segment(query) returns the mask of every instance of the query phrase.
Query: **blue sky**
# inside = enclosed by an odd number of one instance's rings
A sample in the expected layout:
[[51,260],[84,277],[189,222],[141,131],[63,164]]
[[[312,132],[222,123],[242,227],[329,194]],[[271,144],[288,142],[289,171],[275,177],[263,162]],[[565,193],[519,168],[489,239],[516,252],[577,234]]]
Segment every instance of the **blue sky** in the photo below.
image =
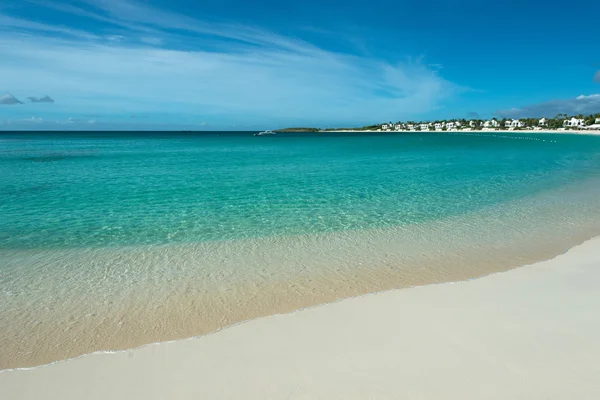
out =
[[600,112],[600,1],[547,2],[535,1],[371,1],[175,0],[4,0],[0,5],[0,130],[21,129],[169,129],[248,130],[294,126],[355,126],[387,121],[504,116],[524,116],[536,114]]

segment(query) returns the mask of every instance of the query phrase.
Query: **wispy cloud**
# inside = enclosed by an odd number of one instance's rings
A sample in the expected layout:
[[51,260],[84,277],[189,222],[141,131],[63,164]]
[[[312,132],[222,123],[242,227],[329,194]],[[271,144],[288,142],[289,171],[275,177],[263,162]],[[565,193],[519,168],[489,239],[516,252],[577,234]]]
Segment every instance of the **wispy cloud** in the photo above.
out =
[[77,124],[83,124],[81,123],[88,124],[95,124],[97,120],[93,119],[89,120],[77,118],[73,118],[71,117],[64,121],[57,121],[58,123]]
[[9,30],[12,32],[46,32],[64,35],[77,38],[90,40],[98,38],[98,36],[81,30],[59,26],[50,25],[21,18],[14,17],[2,14],[0,14],[0,24],[1,30]]
[[[77,6],[39,0],[28,0],[71,15],[103,22],[103,31],[86,32],[41,24],[30,25],[26,20],[12,19],[12,26],[29,31],[29,35],[6,34],[0,37],[0,49],[3,59],[0,63],[0,75],[8,82],[17,83],[20,94],[43,90],[60,97],[62,101],[51,108],[57,113],[100,113],[104,116],[119,115],[128,120],[128,116],[148,112],[178,121],[185,114],[188,123],[202,124],[207,117],[258,120],[268,118],[272,121],[327,124],[372,122],[429,112],[441,106],[444,101],[464,89],[442,77],[437,67],[433,69],[422,60],[391,63],[375,58],[328,51],[300,39],[288,37],[254,27],[203,21],[155,8],[134,0],[81,0]],[[46,30],[57,35],[38,35],[33,33]]]
[[24,123],[35,124],[39,124],[44,122],[44,120],[43,118],[32,116],[34,117],[27,118],[20,121],[20,122]]
[[[80,5],[64,4],[49,0],[24,0],[38,6],[48,8],[78,17],[92,19],[106,24],[105,28],[109,30],[116,27],[126,30],[134,35],[140,35],[135,38],[141,41],[156,43],[169,36],[177,36],[183,33],[187,35],[191,33],[205,38],[234,40],[242,44],[251,44],[261,46],[275,47],[292,51],[318,51],[319,49],[302,40],[287,37],[256,27],[227,22],[204,21],[185,15],[155,7],[145,2],[134,0],[74,0]],[[105,37],[109,40],[118,35],[109,34]]]
[[600,112],[600,94],[593,94],[589,95],[581,95],[575,98],[571,99],[554,100],[552,101],[505,110],[496,111],[496,115],[503,117],[517,118],[522,117],[535,117],[539,116],[552,117],[558,114],[565,113],[569,115],[588,114],[594,114]]
[[600,83],[600,70],[596,72],[594,76],[594,80],[596,83]]

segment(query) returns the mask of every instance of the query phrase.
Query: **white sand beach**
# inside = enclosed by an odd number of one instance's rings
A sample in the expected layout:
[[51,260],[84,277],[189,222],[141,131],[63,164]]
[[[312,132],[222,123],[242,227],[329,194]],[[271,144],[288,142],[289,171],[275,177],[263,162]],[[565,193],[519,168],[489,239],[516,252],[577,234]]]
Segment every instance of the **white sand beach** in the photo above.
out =
[[600,269],[600,238],[595,238],[551,260],[474,280],[378,293],[283,315],[278,315],[247,322],[208,336],[168,343],[150,345],[133,350],[109,354],[95,354],[32,369],[0,372],[0,399],[345,399],[595,399],[600,398]]
[[452,134],[469,133],[498,134],[557,134],[580,135],[600,135],[600,130],[591,129],[585,130],[552,130],[548,129],[540,130],[493,130],[495,129],[481,130],[474,129],[472,130],[435,131],[392,131],[370,130],[336,130],[322,131],[329,133],[378,133],[435,133],[450,133]]

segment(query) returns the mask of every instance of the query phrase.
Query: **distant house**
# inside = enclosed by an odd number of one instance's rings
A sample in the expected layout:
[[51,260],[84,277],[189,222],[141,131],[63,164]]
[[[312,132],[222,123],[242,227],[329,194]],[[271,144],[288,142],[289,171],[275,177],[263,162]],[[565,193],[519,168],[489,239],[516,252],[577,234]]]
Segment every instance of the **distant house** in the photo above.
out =
[[401,131],[403,129],[403,125],[401,124],[396,124],[394,128],[396,132],[397,131]]
[[484,122],[484,128],[496,128],[500,126],[500,125],[497,120],[493,119]]
[[566,120],[563,122],[563,126],[566,127],[572,127],[570,128],[576,127],[574,128],[584,127],[585,125],[585,123],[583,119],[574,118],[573,116],[573,118]]
[[596,118],[595,120],[595,124],[600,124],[600,118]]
[[437,131],[441,131],[443,127],[443,124],[441,123],[435,123],[434,125],[434,129]]
[[525,123],[517,119],[518,120],[512,119],[514,120],[507,120],[505,123],[505,127],[511,129],[517,128],[521,128],[525,126]]
[[472,120],[470,121],[469,122],[469,126],[472,128],[474,128],[478,126],[478,123],[476,121]]
[[548,120],[545,118],[543,118],[539,120],[538,125],[541,126],[547,126],[548,124]]
[[407,126],[408,130],[413,131],[415,130],[415,126],[412,124],[408,124]]
[[455,123],[453,122],[448,122],[446,126],[448,130],[451,130],[455,128]]
[[425,123],[423,123],[419,125],[421,131],[425,131],[429,130],[429,125]]

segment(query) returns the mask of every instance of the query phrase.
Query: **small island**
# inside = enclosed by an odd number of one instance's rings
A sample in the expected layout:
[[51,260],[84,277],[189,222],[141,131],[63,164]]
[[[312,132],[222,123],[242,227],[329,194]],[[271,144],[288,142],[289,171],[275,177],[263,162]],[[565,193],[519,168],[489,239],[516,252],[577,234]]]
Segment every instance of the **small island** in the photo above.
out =
[[275,132],[279,133],[288,132],[318,132],[322,130],[318,128],[298,127],[296,128],[287,128],[275,130]]

